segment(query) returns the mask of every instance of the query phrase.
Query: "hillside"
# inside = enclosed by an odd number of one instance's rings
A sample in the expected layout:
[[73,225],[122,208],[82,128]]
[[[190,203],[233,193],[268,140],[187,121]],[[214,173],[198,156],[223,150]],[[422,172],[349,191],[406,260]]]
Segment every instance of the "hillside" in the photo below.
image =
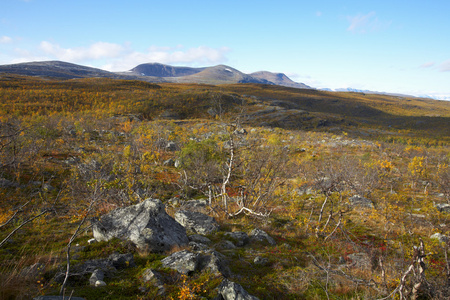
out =
[[[210,67],[197,68],[183,67],[178,67],[156,63],[141,64],[128,71],[120,72],[110,72],[99,69],[58,61],[44,61],[42,62],[34,62],[6,65],[0,65],[0,73],[11,74],[69,79],[80,78],[93,78],[97,77],[117,79],[139,80],[156,83],[163,82],[195,83],[202,84],[221,84],[244,83],[256,83],[277,85],[294,87],[299,88],[311,88],[303,84],[292,81],[284,75],[282,76],[268,72],[261,72],[254,76],[250,74],[245,74],[231,67],[222,65]],[[266,78],[274,79],[276,82],[272,81]]]
[[[230,293],[261,299],[366,299],[396,298],[445,299],[450,296],[448,232],[450,225],[450,102],[382,95],[291,88],[271,84],[241,83],[215,85],[94,78],[55,79],[6,74],[0,75],[0,299],[32,299],[41,295],[65,294],[88,299],[230,299]],[[199,72],[214,72],[223,82],[246,80],[245,75],[225,65]],[[117,224],[118,234],[111,231],[111,224]]]

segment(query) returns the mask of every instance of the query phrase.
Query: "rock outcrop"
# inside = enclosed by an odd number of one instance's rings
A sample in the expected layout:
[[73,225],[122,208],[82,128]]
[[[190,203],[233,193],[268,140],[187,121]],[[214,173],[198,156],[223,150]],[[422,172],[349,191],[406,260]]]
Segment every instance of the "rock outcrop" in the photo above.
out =
[[199,212],[184,210],[179,210],[175,215],[175,220],[185,227],[186,229],[198,234],[209,234],[214,232],[218,230],[219,226],[214,218]]
[[165,206],[160,200],[149,198],[136,205],[117,209],[101,217],[99,221],[94,224],[93,229],[93,233],[96,240],[101,241],[107,241],[115,237],[121,239],[128,240],[135,244],[139,249],[155,252],[162,252],[170,250],[174,247],[181,247],[187,245],[189,241],[184,227],[177,222],[165,212]]

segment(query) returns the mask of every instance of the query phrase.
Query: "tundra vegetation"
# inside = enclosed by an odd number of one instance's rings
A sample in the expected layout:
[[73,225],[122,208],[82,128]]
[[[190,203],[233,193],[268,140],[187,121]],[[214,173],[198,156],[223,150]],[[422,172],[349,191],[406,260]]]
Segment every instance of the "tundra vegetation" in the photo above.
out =
[[[450,297],[450,272],[448,234],[450,226],[450,103],[426,99],[355,93],[336,93],[252,84],[226,85],[162,84],[106,79],[55,80],[2,74],[0,82],[0,299],[29,299],[38,295],[63,293],[91,299],[212,299],[221,280],[215,273],[206,272],[183,275],[162,266],[161,260],[171,253],[148,253],[120,240],[87,244],[92,237],[91,221],[114,209],[139,203],[147,198],[161,199],[172,216],[180,204],[189,199],[207,199],[209,214],[221,224],[218,232],[207,235],[214,245],[220,244],[226,232],[264,229],[277,244],[261,244],[221,250],[230,262],[231,277],[253,295],[265,299],[439,299]],[[90,286],[87,274],[64,281],[56,280],[71,267],[90,259],[107,257],[115,252],[134,254],[135,266],[118,272],[101,287]],[[140,279],[149,267],[162,273],[163,295],[159,287],[142,284]],[[266,263],[255,264],[257,256]]]

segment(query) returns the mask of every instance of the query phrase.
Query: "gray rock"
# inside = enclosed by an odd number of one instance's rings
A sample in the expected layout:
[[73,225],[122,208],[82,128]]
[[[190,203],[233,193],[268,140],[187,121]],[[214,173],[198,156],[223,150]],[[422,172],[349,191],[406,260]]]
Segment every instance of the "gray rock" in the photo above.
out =
[[256,297],[249,294],[242,286],[227,279],[224,279],[220,285],[219,284],[218,292],[219,294],[217,299],[222,300],[256,300],[260,299]]
[[432,239],[436,239],[443,243],[447,243],[449,240],[448,236],[444,235],[440,233],[435,233],[429,237]]
[[[158,272],[152,269],[145,269],[141,277],[141,280],[145,283],[149,284],[149,283],[158,288],[158,295],[161,295],[165,293],[165,288],[163,284],[163,279],[162,275]],[[144,287],[144,293],[146,289]]]
[[210,244],[211,242],[212,241],[208,238],[204,236],[198,234],[194,234],[189,236],[189,240],[195,242],[205,244]]
[[106,286],[106,283],[102,280],[97,280],[95,283],[95,287],[101,287]]
[[175,160],[171,158],[163,162],[163,165],[166,166],[175,166]]
[[167,267],[175,270],[182,274],[188,274],[193,272],[197,270],[198,262],[198,254],[196,254],[186,250],[176,252],[165,258],[161,261],[164,267]]
[[182,203],[182,209],[184,210],[200,212],[205,213],[207,208],[209,207],[208,202],[206,199],[200,199],[198,200],[189,200]]
[[249,241],[249,236],[244,232],[237,231],[235,232],[229,232],[225,233],[225,237],[233,239],[232,240],[236,246],[241,247],[245,246]]
[[170,250],[175,246],[180,247],[187,245],[189,241],[184,227],[177,222],[165,212],[165,208],[161,201],[157,199],[151,199],[149,198],[138,204],[124,208],[117,209],[101,217],[100,221],[94,224],[93,229],[94,238],[99,241],[107,241],[115,237],[133,242],[138,248],[154,252],[162,252]]
[[130,267],[134,267],[136,266],[134,260],[133,254],[129,253],[125,254],[113,253],[108,258],[108,259],[112,266],[116,268],[117,269],[122,269]]
[[89,280],[90,285],[95,286],[97,281],[103,281],[105,276],[105,273],[101,270],[100,269],[96,269],[92,274]]
[[371,200],[364,197],[357,195],[355,195],[351,197],[350,196],[349,201],[351,206],[361,208],[366,208],[370,209],[374,208],[374,206]]
[[209,249],[210,248],[206,245],[202,243],[199,243],[191,241],[190,243],[189,241],[189,246],[191,250],[196,251],[205,251]]
[[265,231],[258,229],[254,229],[250,234],[250,240],[253,241],[265,243],[266,242],[271,245],[275,247],[276,243],[274,239],[268,235]]
[[214,250],[210,252],[199,256],[199,263],[198,267],[200,271],[208,270],[213,273],[217,273],[223,275],[224,277],[228,277],[232,274],[228,266],[228,263],[225,257],[225,256],[218,252]]
[[209,234],[214,232],[219,229],[219,225],[214,218],[199,212],[189,211],[185,210],[181,210],[175,213],[175,220],[185,227],[186,229],[199,234]]
[[450,204],[444,203],[439,203],[441,204],[436,204],[435,206],[438,210],[440,212],[449,213],[450,211]]
[[167,152],[168,151],[173,152],[178,150],[179,148],[176,143],[171,141],[172,142],[168,142],[165,148]]
[[236,244],[235,246],[234,243],[228,240],[223,240],[225,241],[222,241],[216,246],[221,249],[228,250],[234,249],[236,248]]
[[267,258],[263,258],[263,257],[258,256],[256,257],[255,258],[253,262],[258,265],[264,265],[268,264],[269,260]]

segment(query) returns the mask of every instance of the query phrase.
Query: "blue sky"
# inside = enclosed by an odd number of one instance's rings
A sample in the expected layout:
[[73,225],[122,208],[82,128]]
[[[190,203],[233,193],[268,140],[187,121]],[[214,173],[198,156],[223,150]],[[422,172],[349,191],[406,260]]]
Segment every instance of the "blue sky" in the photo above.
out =
[[202,0],[127,1],[101,0],[2,0],[0,15],[0,64],[45,60],[60,60],[115,71],[129,70],[139,64],[152,62],[195,67],[225,64],[247,73],[263,70],[285,73],[294,80],[318,88],[352,88],[417,95],[427,95],[450,99],[450,0],[333,1],[329,0],[304,1]]

